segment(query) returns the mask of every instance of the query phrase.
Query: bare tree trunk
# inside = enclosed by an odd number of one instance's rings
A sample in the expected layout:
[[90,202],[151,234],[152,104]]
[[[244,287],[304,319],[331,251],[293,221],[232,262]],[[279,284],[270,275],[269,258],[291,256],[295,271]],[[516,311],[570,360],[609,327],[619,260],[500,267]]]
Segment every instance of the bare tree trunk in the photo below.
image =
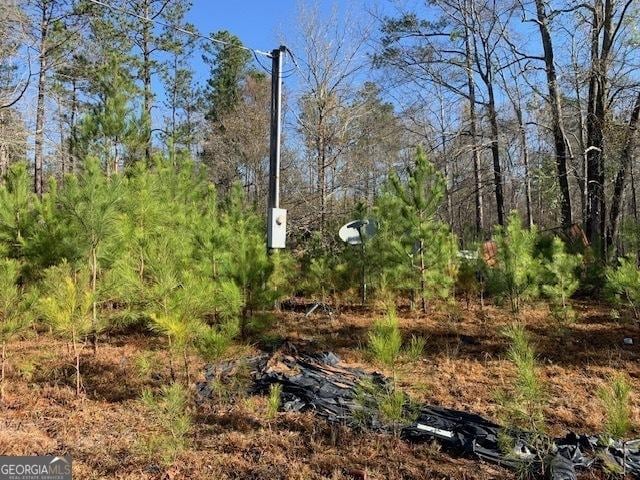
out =
[[525,178],[525,198],[526,206],[527,224],[530,228],[534,226],[532,208],[531,180],[530,176],[529,159],[526,134],[526,129],[524,124],[521,110],[519,109],[517,114],[519,123],[520,137],[523,162]]
[[477,130],[475,84],[473,77],[472,64],[472,47],[469,38],[469,33],[468,28],[465,28],[465,49],[467,81],[469,104],[470,133],[472,145],[472,155],[474,178],[475,221],[475,227],[476,235],[480,237],[484,228],[483,197],[482,190],[480,157],[477,145]]
[[569,144],[565,134],[562,116],[562,110],[555,68],[553,46],[547,22],[547,17],[543,0],[536,0],[536,5],[538,24],[543,45],[545,66],[549,95],[548,99],[551,110],[557,172],[561,196],[561,225],[567,229],[573,223],[572,218],[571,199],[568,178],[567,160],[570,153]]
[[38,196],[42,196],[43,190],[43,153],[44,131],[45,101],[45,85],[47,65],[47,39],[49,27],[49,21],[48,6],[43,3],[40,27],[39,61],[38,86],[36,105],[36,119],[34,141],[34,191]]
[[0,145],[0,185],[2,185],[4,181],[4,177],[5,177],[8,171],[9,159],[9,155],[8,146],[2,142]]
[[608,245],[613,245],[618,233],[618,227],[626,183],[627,172],[631,169],[635,148],[637,127],[640,117],[640,93],[638,93],[634,105],[628,126],[623,150],[621,156],[619,168],[615,178],[614,187],[614,191],[611,204],[610,219],[610,228],[608,236]]
[[[144,92],[143,103],[143,108],[145,115],[146,128],[148,129],[147,135],[145,141],[145,160],[148,166],[151,162],[151,111],[152,103],[151,80],[151,65],[150,34],[150,22],[143,22],[142,31],[143,74],[143,88]],[[144,7],[144,17],[149,18],[149,2],[145,2]]]
[[630,170],[631,196],[631,205],[635,223],[638,223],[639,218],[638,213],[637,198],[636,194],[635,177],[633,167],[633,162],[631,162],[629,170]]
[[578,124],[578,142],[581,161],[580,168],[581,169],[580,174],[575,173],[580,191],[581,212],[582,222],[584,226],[587,216],[587,190],[586,177],[587,179],[586,156],[585,121],[583,108],[582,107],[582,98],[580,89],[581,85],[577,73],[578,69],[577,64],[577,60],[574,61],[574,89],[577,107],[580,110],[577,118]]
[[[605,152],[604,139],[604,131],[607,107],[607,75],[609,55],[612,44],[612,28],[613,0],[605,0],[603,9],[602,0],[594,0],[593,23],[591,45],[591,68],[589,86],[589,95],[587,125],[587,190],[588,196],[587,236],[603,259],[606,255],[606,237],[605,233],[606,211],[605,194],[604,190],[605,174],[604,156]],[[602,33],[602,44],[600,47],[600,37]]]
[[77,91],[76,79],[72,79],[72,84],[71,108],[70,117],[70,135],[68,147],[69,157],[69,173],[75,173],[75,161],[77,141],[77,127],[76,122],[78,106]]
[[60,105],[60,101],[58,98],[57,107],[58,122],[59,132],[59,139],[60,145],[59,149],[60,155],[61,185],[65,184],[64,183],[64,178],[66,171],[67,167],[66,156],[67,152],[65,146],[65,133],[63,120],[62,115],[62,110]]
[[[497,213],[498,225],[504,225],[505,221],[504,206],[503,181],[500,160],[499,131],[492,77],[490,71],[485,78],[488,95],[488,108],[492,139],[491,144],[492,157],[493,161],[494,185]],[[493,67],[488,65],[489,69]]]
[[326,220],[326,197],[327,193],[326,170],[326,152],[321,139],[318,139],[318,191],[320,198],[320,233],[324,232]]

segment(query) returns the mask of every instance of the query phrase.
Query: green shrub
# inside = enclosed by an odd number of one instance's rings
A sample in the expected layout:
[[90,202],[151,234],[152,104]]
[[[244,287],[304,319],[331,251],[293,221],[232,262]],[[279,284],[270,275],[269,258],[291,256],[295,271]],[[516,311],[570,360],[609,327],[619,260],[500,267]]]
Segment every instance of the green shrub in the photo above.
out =
[[575,313],[569,302],[570,297],[575,293],[579,286],[579,282],[576,274],[576,270],[581,263],[582,257],[579,255],[573,255],[566,253],[564,245],[560,239],[556,237],[553,241],[551,251],[551,260],[544,266],[549,278],[549,283],[543,286],[544,293],[551,299],[552,305],[552,314],[563,326],[575,320]]
[[598,391],[598,395],[606,414],[605,426],[604,431],[610,437],[616,439],[622,439],[628,434],[632,427],[631,412],[631,395],[632,387],[628,377],[622,374],[618,374],[612,379],[608,385],[601,387]]
[[610,268],[606,270],[607,289],[614,302],[619,305],[629,308],[632,312],[635,319],[640,321],[640,270],[635,262],[632,258],[620,258],[618,268]]
[[188,436],[191,430],[193,421],[189,408],[189,399],[188,392],[181,384],[175,383],[169,386],[162,387],[160,393],[155,395],[148,389],[144,390],[140,401],[149,414],[150,426],[151,430],[139,445],[144,455],[150,459],[160,460],[162,464],[169,465],[173,463],[178,455],[186,449],[189,443]]
[[324,255],[311,259],[305,277],[305,290],[309,292],[311,296],[323,303],[327,303],[329,296],[334,293],[341,285],[341,277],[346,269],[346,265],[333,255]]
[[400,353],[402,345],[402,338],[395,309],[391,308],[384,317],[377,319],[374,323],[372,331],[370,331],[368,340],[369,348],[375,359],[388,367],[394,367]]

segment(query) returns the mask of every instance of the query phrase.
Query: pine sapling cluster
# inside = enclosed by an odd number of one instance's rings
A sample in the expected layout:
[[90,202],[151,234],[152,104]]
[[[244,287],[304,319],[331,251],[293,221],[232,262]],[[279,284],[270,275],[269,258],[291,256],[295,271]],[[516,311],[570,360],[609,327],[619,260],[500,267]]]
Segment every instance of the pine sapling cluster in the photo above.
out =
[[606,270],[607,288],[614,302],[617,304],[627,308],[631,311],[635,320],[640,320],[640,269],[633,258],[619,258],[619,266],[616,268],[610,268]]

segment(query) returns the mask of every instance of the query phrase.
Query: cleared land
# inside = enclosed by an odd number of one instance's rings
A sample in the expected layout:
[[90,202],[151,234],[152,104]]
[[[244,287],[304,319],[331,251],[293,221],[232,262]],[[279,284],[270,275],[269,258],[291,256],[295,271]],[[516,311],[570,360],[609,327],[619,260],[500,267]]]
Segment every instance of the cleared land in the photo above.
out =
[[[452,458],[434,445],[413,446],[391,437],[331,426],[309,414],[281,413],[273,421],[266,418],[266,398],[248,396],[232,402],[208,403],[194,408],[194,427],[189,437],[189,448],[168,468],[144,457],[139,447],[153,425],[139,399],[144,387],[156,388],[170,381],[164,341],[133,332],[104,338],[96,358],[88,345],[82,356],[85,397],[75,398],[73,368],[66,345],[51,339],[47,333],[32,334],[30,339],[12,343],[5,402],[0,421],[0,455],[70,453],[74,461],[74,479],[116,478],[121,479],[308,478],[408,478],[513,479],[513,472],[470,459]],[[608,307],[584,302],[575,304],[580,320],[561,335],[543,305],[525,308],[518,316],[532,334],[539,357],[540,373],[548,388],[547,417],[552,435],[561,435],[568,430],[590,433],[602,431],[604,414],[595,392],[618,371],[627,372],[634,386],[633,417],[636,425],[640,424],[640,410],[637,400],[640,391],[639,328],[612,320]],[[499,331],[513,319],[503,308],[474,306],[438,307],[428,315],[403,311],[399,312],[404,338],[420,334],[428,340],[422,360],[402,363],[398,370],[400,386],[417,400],[469,411],[496,419],[495,391],[508,386],[514,372],[504,355],[506,344]],[[372,363],[364,347],[368,330],[379,313],[347,308],[340,315],[305,315],[291,311],[278,314],[271,328],[251,339],[251,346],[234,349],[233,355],[250,355],[258,349],[279,348],[284,342],[309,351],[332,350],[348,363],[370,369],[385,370]],[[625,336],[634,338],[635,345],[623,345]],[[591,472],[582,478],[598,478]]]

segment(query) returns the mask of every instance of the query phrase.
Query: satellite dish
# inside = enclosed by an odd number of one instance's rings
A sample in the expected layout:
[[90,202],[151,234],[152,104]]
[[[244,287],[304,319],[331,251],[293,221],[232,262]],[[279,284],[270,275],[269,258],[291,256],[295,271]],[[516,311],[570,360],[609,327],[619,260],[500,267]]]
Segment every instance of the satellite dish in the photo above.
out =
[[339,237],[346,243],[350,245],[359,245],[370,238],[374,236],[377,231],[377,224],[375,220],[371,219],[364,219],[362,220],[356,220],[349,222],[341,227],[339,231]]

